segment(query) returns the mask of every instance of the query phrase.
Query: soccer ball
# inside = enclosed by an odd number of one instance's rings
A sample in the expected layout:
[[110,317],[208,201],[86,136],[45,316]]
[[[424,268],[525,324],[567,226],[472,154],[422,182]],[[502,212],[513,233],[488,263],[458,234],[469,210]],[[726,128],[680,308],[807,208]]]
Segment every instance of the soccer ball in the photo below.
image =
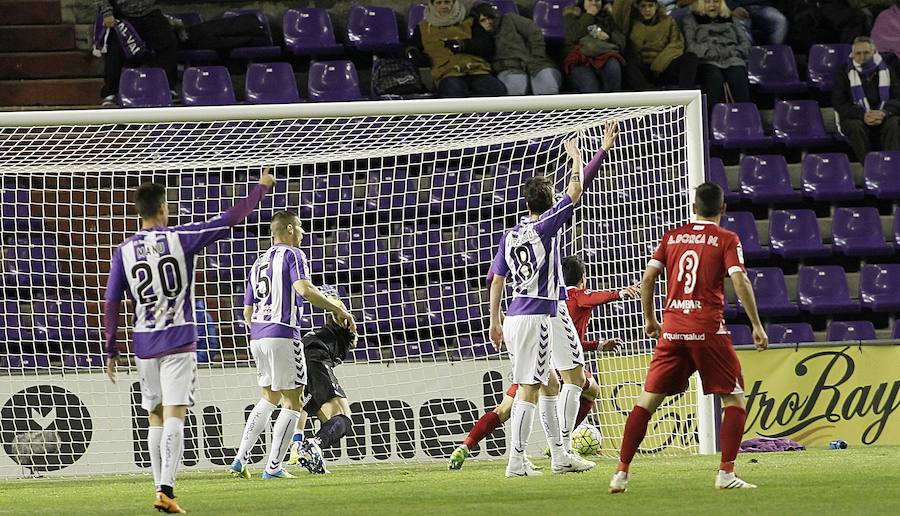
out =
[[574,430],[571,437],[571,445],[572,449],[582,456],[589,455],[595,455],[601,450],[602,437],[601,432],[594,426],[587,424],[583,424]]

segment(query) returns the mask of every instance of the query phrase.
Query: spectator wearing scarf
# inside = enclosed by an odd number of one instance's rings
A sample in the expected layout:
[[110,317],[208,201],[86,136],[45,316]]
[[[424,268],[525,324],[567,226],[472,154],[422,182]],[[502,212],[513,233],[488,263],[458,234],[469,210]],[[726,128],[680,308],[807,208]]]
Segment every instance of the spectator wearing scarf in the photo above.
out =
[[623,53],[626,43],[626,37],[609,12],[603,8],[601,0],[578,0],[577,5],[566,7],[563,11],[565,42],[565,55],[563,69],[573,90],[579,93],[607,92],[622,91],[622,69],[625,63]]
[[832,100],[838,121],[838,127],[847,138],[858,160],[863,162],[867,153],[873,149],[873,143],[879,143],[882,150],[900,150],[900,86],[900,82],[878,53],[871,38],[862,36],[854,40],[850,66],[845,74],[836,73]]

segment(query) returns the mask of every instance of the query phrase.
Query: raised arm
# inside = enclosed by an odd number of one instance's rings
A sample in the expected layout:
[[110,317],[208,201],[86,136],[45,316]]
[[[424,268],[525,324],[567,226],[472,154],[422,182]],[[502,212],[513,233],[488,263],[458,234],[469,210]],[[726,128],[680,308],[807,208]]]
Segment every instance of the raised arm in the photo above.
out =
[[605,124],[603,139],[600,150],[595,154],[587,166],[583,166],[580,152],[576,139],[569,140],[564,143],[564,147],[568,156],[573,160],[572,173],[567,192],[573,204],[577,204],[584,190],[588,188],[596,176],[608,152],[613,146],[618,133],[617,122],[613,120]]
[[276,180],[271,174],[269,168],[264,168],[261,175],[259,182],[248,195],[223,213],[222,218],[226,221],[227,225],[232,226],[236,225],[248,216],[260,203],[265,195],[275,186]]
[[731,276],[735,291],[738,298],[743,306],[752,326],[752,331],[754,344],[757,350],[762,351],[768,348],[768,338],[758,314],[757,306],[751,282],[744,271],[733,271]]

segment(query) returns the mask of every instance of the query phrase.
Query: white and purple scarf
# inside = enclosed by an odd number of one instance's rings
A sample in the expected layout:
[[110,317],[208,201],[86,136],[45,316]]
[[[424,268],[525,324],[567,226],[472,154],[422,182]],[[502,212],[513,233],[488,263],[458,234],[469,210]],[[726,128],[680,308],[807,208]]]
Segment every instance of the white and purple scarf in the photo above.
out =
[[882,59],[879,53],[875,52],[872,59],[871,59],[859,65],[851,59],[851,66],[848,71],[848,75],[852,97],[855,103],[867,111],[872,109],[867,98],[862,84],[861,77],[870,75],[877,72],[878,76],[878,84],[880,103],[877,109],[881,109],[890,98],[890,75],[889,70],[886,64]]

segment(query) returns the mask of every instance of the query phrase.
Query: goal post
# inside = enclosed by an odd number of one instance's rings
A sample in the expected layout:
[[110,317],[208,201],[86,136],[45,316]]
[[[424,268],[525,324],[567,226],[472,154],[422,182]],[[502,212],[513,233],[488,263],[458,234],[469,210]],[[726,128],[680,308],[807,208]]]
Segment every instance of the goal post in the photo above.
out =
[[[704,180],[702,102],[698,91],[275,105],[1,113],[0,122],[2,217],[0,237],[0,479],[30,475],[68,475],[147,472],[146,427],[130,343],[131,305],[126,303],[119,338],[124,351],[119,384],[111,385],[103,372],[102,299],[112,249],[139,228],[131,207],[132,191],[145,180],[166,184],[172,223],[196,222],[216,215],[245,195],[263,166],[272,166],[279,183],[261,208],[198,258],[195,276],[200,378],[198,398],[186,421],[185,468],[215,469],[231,463],[247,413],[260,394],[240,313],[247,268],[270,243],[267,221],[276,210],[297,211],[308,233],[303,242],[316,284],[334,285],[359,322],[360,344],[335,371],[351,401],[353,434],[327,456],[338,464],[444,460],[479,416],[495,407],[508,385],[509,366],[504,353],[494,353],[487,336],[487,295],[484,280],[500,234],[525,214],[519,185],[534,174],[549,174],[561,191],[567,173],[563,140],[577,137],[585,160],[599,149],[605,121],[619,120],[621,136],[563,235],[564,254],[579,253],[587,264],[589,289],[618,289],[637,281],[663,231],[689,219],[693,188]],[[589,365],[603,389],[590,421],[601,429],[606,453],[618,448],[625,418],[638,393],[654,343],[642,335],[639,301],[622,301],[596,310],[587,338],[619,337],[626,343],[618,352],[589,354]],[[672,399],[652,422],[643,451],[660,453],[714,452],[714,408],[693,382],[687,394]],[[477,459],[503,457],[508,444],[500,428],[473,453]],[[321,324],[326,316],[305,306],[304,331]],[[267,437],[264,433],[252,455],[260,461]],[[540,452],[537,428],[531,452]]]

